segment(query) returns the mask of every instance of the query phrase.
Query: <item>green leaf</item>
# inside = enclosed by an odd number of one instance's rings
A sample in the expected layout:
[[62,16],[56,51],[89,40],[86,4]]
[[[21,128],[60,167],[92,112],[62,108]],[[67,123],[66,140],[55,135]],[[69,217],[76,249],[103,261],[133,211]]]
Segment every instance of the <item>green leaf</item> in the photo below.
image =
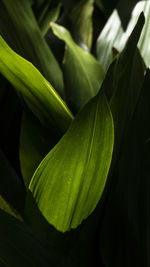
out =
[[[102,194],[107,178],[112,156],[113,146],[113,122],[110,110],[103,92],[102,92],[91,100],[76,117],[69,129],[56,146],[52,149],[39,166],[30,182],[29,189],[42,214],[48,222],[54,226],[58,231],[65,232],[76,227],[93,212]],[[34,210],[31,209],[30,194],[28,194],[27,197],[26,212],[26,216],[29,222],[36,221]]]
[[138,267],[147,265],[147,260],[149,256],[149,227],[150,223],[149,210],[150,201],[149,196],[149,191],[150,155],[150,92],[149,88],[150,82],[150,72],[148,69],[134,114],[127,131],[127,135],[123,143],[121,152],[119,156],[118,162],[110,194],[109,194],[107,203],[105,207],[105,213],[102,224],[100,238],[100,246],[104,264],[107,266],[116,267],[136,266]]
[[112,82],[113,89],[113,93],[112,97],[110,101],[110,106],[112,113],[114,121],[115,131],[116,136],[115,141],[115,147],[117,152],[119,148],[126,131],[129,122],[133,114],[140,92],[144,77],[145,65],[144,67],[143,61],[136,47],[138,41],[144,24],[144,16],[145,15],[141,14],[135,27],[124,49],[117,60],[114,69],[114,76]]
[[18,0],[14,0],[12,5],[12,0],[2,0],[0,3],[0,18],[1,16],[0,25],[0,33],[8,44],[10,45],[13,50],[18,53],[25,58],[33,63],[40,71],[44,76],[54,87],[63,97],[63,79],[62,72],[56,60],[46,42],[43,37],[37,22],[34,16],[29,0],[22,1]]
[[35,115],[39,117],[41,121],[48,125],[51,123],[55,126],[57,130],[61,132],[65,132],[73,118],[73,116],[63,100],[61,98],[55,91],[51,85],[42,75],[31,63],[24,59],[13,51],[6,43],[0,35],[0,71],[9,81],[12,85],[16,88],[17,92],[23,96],[27,104],[31,109]]
[[63,265],[64,260],[64,256],[63,256],[61,251],[57,251],[53,248],[51,244],[48,243],[44,240],[35,232],[31,229],[25,224],[16,219],[11,216],[0,210],[0,220],[1,224],[0,231],[0,265],[4,267],[14,267],[18,266],[27,267],[38,267],[45,266],[43,267],[58,266],[72,266],[68,264]]
[[42,160],[47,154],[53,146],[57,143],[58,139],[58,137],[56,133],[54,133],[53,129],[51,129],[44,127],[34,115],[26,108],[25,108],[23,113],[21,125],[20,142],[20,162],[21,170],[23,177],[26,188],[27,187],[32,177],[34,172]]
[[143,11],[146,19],[145,22],[141,36],[138,43],[138,46],[145,62],[147,67],[149,67],[150,65],[149,42],[150,20],[149,21],[150,7],[150,2],[148,1],[140,1],[135,7],[132,12],[132,15],[130,20],[126,31],[124,32],[122,28],[121,21],[119,16],[117,10],[114,10],[101,33],[100,33],[99,37],[97,41],[97,56],[100,63],[105,70],[107,70],[113,58],[112,57],[112,51],[113,47],[119,51],[122,51],[131,33],[137,22],[139,16],[142,11]]
[[42,35],[45,36],[48,31],[50,27],[50,23],[51,21],[55,22],[58,18],[59,17],[62,5],[59,1],[55,1],[55,3],[53,3],[50,1],[46,1],[42,3],[38,3],[37,0],[33,7],[39,25],[42,32]]
[[18,219],[22,221],[23,220],[21,216],[19,214],[6,200],[0,195],[0,209],[4,210],[4,211]]
[[96,59],[89,53],[80,48],[73,40],[68,30],[63,27],[53,23],[50,24],[55,35],[66,43],[66,49],[63,64],[64,62],[64,74],[66,90],[66,94],[68,98],[69,103],[73,108],[76,111],[80,110],[92,97],[96,95],[101,85],[104,78],[104,72]]
[[25,190],[21,182],[20,178],[19,178],[9,162],[0,148],[0,195],[15,209],[21,214],[23,214],[25,198]]
[[83,42],[83,49],[85,44],[86,45],[86,49],[91,50],[92,42],[93,29],[92,20],[92,16],[94,8],[94,0],[81,0],[72,10],[70,14],[70,19],[72,22],[75,30],[78,36],[79,40],[79,45],[81,42],[81,48]]

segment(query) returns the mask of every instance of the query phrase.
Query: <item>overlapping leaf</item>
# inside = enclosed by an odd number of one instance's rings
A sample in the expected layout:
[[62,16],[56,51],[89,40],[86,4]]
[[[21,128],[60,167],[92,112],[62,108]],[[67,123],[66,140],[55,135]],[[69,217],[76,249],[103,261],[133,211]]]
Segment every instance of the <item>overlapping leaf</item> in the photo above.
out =
[[139,267],[142,265],[147,267],[149,255],[148,249],[150,220],[149,213],[150,202],[149,195],[149,186],[150,160],[149,156],[150,150],[150,104],[149,106],[150,98],[150,92],[149,88],[150,80],[150,72],[148,69],[141,92],[138,103],[128,129],[127,135],[123,143],[122,150],[120,154],[116,172],[117,176],[117,180],[113,185],[105,211],[105,214],[101,230],[100,241],[101,250],[104,262],[106,266],[117,267],[135,266]]
[[[111,161],[113,146],[113,123],[109,107],[102,91],[100,94],[90,101],[78,115],[73,122],[65,135],[46,157],[39,166],[30,182],[29,189],[32,194],[39,209],[47,221],[60,231],[64,232],[76,227],[85,219],[90,215],[95,208],[102,194],[106,181],[109,168]],[[27,198],[26,213],[28,221],[36,221],[35,219],[34,210],[31,210],[30,198]]]
[[66,43],[66,49],[63,64],[64,62],[64,71],[66,92],[68,99],[69,104],[73,107],[76,112],[82,108],[92,97],[96,95],[101,85],[104,78],[104,72],[98,62],[90,53],[86,52],[77,45],[73,40],[68,30],[63,27],[58,25],[54,23],[50,23],[55,35]]
[[32,64],[21,57],[12,50],[5,42],[1,36],[0,38],[0,71],[10,82],[17,90],[17,92],[23,96],[26,102],[31,109],[44,123],[48,125],[49,121],[55,126],[58,131],[64,132],[68,127],[73,118],[71,113],[65,103],[61,98],[56,92],[51,85]]
[[148,46],[149,40],[149,36],[150,22],[149,18],[150,10],[150,2],[148,1],[140,1],[135,7],[132,12],[132,15],[130,20],[126,31],[124,32],[122,27],[120,18],[118,14],[117,10],[114,10],[102,32],[101,32],[97,41],[97,56],[100,63],[103,67],[106,71],[107,70],[112,60],[112,48],[115,47],[118,51],[122,51],[127,41],[127,40],[136,24],[136,23],[141,12],[143,11],[146,19],[145,25],[139,41],[138,46],[147,66],[149,67],[150,66],[149,45]]

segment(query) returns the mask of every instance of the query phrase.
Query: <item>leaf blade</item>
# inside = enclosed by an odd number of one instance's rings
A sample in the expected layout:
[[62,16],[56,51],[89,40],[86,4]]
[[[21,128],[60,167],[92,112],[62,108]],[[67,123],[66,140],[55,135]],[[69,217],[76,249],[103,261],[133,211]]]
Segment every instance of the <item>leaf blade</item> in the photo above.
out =
[[[74,121],[66,134],[54,148],[46,157],[39,166],[34,175],[30,183],[29,188],[40,210],[47,221],[56,227],[60,231],[64,232],[77,227],[83,220],[87,218],[96,206],[102,194],[107,177],[108,171],[110,165],[113,147],[113,123],[110,110],[104,95],[102,93],[89,102]],[[26,205],[26,215],[29,221],[32,220],[32,212],[28,215],[28,208],[29,204],[27,200],[28,205]],[[87,111],[89,115],[87,116]]]

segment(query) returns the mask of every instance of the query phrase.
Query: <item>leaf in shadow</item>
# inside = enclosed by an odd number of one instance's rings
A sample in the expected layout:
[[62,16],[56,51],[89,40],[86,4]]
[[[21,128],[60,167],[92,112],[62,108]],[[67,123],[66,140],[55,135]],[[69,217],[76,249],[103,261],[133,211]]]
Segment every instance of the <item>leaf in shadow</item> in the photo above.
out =
[[149,191],[150,182],[149,184],[150,162],[149,158],[150,146],[149,138],[150,139],[150,92],[149,88],[150,80],[150,72],[148,69],[137,105],[134,114],[127,132],[127,136],[124,140],[117,166],[116,181],[112,186],[111,194],[109,195],[101,230],[100,239],[100,247],[104,262],[107,266],[116,267],[123,266],[121,267],[132,266],[149,266],[149,243],[150,237],[149,232],[150,219],[149,208],[150,206]]
[[41,124],[39,121],[31,112],[26,106],[24,109],[21,125],[20,142],[20,159],[21,171],[23,176],[24,182],[27,188],[32,177],[34,172],[42,160],[52,148],[58,141],[60,137],[54,130],[52,126],[48,128]]

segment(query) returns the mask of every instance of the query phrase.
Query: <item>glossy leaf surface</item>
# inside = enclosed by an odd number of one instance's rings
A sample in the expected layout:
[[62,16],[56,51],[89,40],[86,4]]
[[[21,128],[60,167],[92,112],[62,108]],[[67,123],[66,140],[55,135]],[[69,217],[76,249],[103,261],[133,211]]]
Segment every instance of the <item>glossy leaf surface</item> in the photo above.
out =
[[[110,110],[104,95],[102,91],[100,94],[91,100],[77,116],[64,136],[45,158],[39,166],[34,175],[30,183],[29,188],[37,204],[39,209],[47,221],[54,226],[58,230],[64,232],[76,227],[85,219],[90,215],[95,208],[102,194],[106,181],[109,168],[111,161],[113,146],[113,123]],[[26,212],[29,221],[32,220],[33,210],[28,215],[28,207],[31,204],[27,201]]]
[[73,40],[68,30],[63,27],[58,25],[54,23],[51,23],[51,26],[55,35],[66,43],[66,49],[63,64],[64,62],[64,68],[65,84],[67,92],[66,93],[68,97],[68,101],[74,109],[76,111],[80,110],[92,97],[96,95],[101,85],[104,78],[104,72],[96,59],[89,53],[80,48]]
[[40,120],[44,123],[48,125],[49,121],[55,126],[58,131],[64,132],[68,127],[73,118],[73,117],[67,106],[51,85],[33,65],[29,62],[14,52],[5,42],[1,36],[0,38],[0,71],[9,81],[16,89],[18,93],[22,95],[28,105],[36,116],[38,116]]

